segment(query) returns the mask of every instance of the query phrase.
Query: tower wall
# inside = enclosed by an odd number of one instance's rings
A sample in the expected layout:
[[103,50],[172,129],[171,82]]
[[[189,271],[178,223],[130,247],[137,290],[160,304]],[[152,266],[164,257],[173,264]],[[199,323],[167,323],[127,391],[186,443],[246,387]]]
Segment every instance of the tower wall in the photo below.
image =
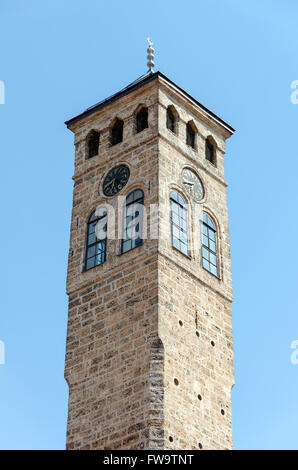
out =
[[[160,118],[159,123],[159,185],[160,207],[159,256],[158,270],[159,274],[159,334],[164,346],[164,425],[165,447],[175,449],[226,449],[232,447],[231,389],[234,382],[231,310],[232,292],[226,188],[224,177],[224,163],[225,139],[213,125],[185,100],[177,96],[167,87],[162,86],[159,93]],[[171,238],[170,207],[170,192],[174,189],[180,192],[188,203],[188,211],[190,256],[186,256],[172,247]],[[203,269],[201,259],[201,246],[200,217],[203,210],[212,214],[218,224],[219,260],[220,279]],[[189,198],[181,181],[181,174],[184,167],[193,168],[201,178],[206,194],[202,202],[198,204]],[[167,129],[165,116],[167,105],[174,105],[179,116],[177,136]],[[205,160],[205,138],[211,135],[217,145],[217,167]],[[195,150],[186,145],[185,127],[191,119],[199,132]],[[176,386],[175,379],[180,383]]]
[[[149,405],[160,384],[160,369],[162,353],[157,336],[158,300],[157,259],[157,239],[147,239],[142,246],[121,255],[117,232],[118,218],[117,197],[105,198],[100,190],[103,177],[111,167],[124,161],[130,168],[130,180],[121,193],[122,198],[135,188],[143,188],[146,205],[157,204],[158,193],[157,88],[149,85],[119,100],[74,129],[76,150],[73,203],[67,285],[69,307],[65,375],[69,388],[69,402],[67,436],[67,449],[102,449],[163,447],[162,436],[155,432],[155,427],[159,425],[161,407]],[[108,203],[114,205],[116,217],[116,240],[108,240],[106,263],[84,272],[86,226],[89,215],[97,206]],[[149,107],[149,128],[139,134],[134,133],[134,113],[140,103]],[[109,132],[110,124],[116,116],[124,120],[124,131],[123,142],[112,147],[109,143]],[[99,156],[86,160],[86,137],[91,129],[100,130]],[[150,222],[148,213],[148,232],[150,229]]]
[[[232,293],[226,189],[224,174],[225,131],[200,109],[159,78],[121,97],[102,109],[72,125],[75,136],[75,171],[67,286],[69,305],[65,374],[69,389],[69,405],[67,435],[67,449],[198,449],[200,444],[205,448],[231,448],[232,442],[230,393],[233,382],[233,358],[231,312]],[[142,246],[120,255],[118,197],[105,198],[100,189],[105,174],[120,162],[130,166],[130,180],[120,194],[123,198],[133,189],[140,188],[144,191],[148,230],[150,234],[150,204],[159,204],[158,237],[145,239]],[[107,203],[114,205],[116,217],[116,240],[108,240],[106,263],[84,272],[87,219],[97,206]],[[182,192],[190,205],[190,226],[191,256],[187,257],[171,247],[169,192],[174,188]],[[200,214],[203,209],[209,211],[218,221],[220,280],[201,267],[200,239]],[[188,199],[181,182],[181,172],[184,166],[196,169],[206,189],[206,199],[198,204]],[[136,135],[134,126],[135,112],[141,103],[149,108],[149,128]],[[99,155],[86,160],[86,138],[92,129],[100,131]],[[114,146],[109,143],[110,125],[117,116],[124,120],[123,142]],[[217,146],[217,168],[205,160],[205,138],[211,134]],[[174,105],[179,115],[177,136],[166,128],[166,109],[169,104]],[[185,126],[190,119],[199,131],[195,150],[185,144]]]

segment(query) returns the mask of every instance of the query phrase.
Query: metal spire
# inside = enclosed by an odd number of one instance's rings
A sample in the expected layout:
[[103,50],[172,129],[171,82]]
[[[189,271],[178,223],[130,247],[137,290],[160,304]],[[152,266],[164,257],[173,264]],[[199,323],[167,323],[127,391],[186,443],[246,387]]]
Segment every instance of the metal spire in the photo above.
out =
[[153,70],[154,64],[154,52],[153,43],[151,42],[149,36],[147,39],[148,43],[147,54],[147,61],[148,59],[147,65],[149,69],[149,72],[152,73],[155,71]]

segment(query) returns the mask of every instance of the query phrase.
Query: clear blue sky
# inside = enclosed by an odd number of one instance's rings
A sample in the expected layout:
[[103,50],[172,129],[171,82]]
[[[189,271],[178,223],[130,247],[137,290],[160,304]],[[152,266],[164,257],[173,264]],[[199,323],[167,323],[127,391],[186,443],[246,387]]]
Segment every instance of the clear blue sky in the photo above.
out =
[[233,307],[236,384],[232,393],[235,449],[298,449],[298,367],[290,363],[290,343],[298,337],[297,300],[297,159],[298,106],[290,103],[290,83],[298,77],[298,41],[297,28],[298,4],[296,0],[186,0],[116,1],[74,0],[16,1],[1,0],[0,79],[5,82],[6,104],[0,105],[1,197],[1,243],[2,249],[0,339],[6,344],[6,365],[0,365],[0,449],[63,449],[65,444],[67,400],[67,387],[63,377],[67,314],[65,283],[72,195],[73,153],[73,136],[64,125],[64,121],[125,86],[146,71],[146,37],[150,34],[156,49],[156,67],[238,130],[227,145],[226,176],[230,185],[228,191],[235,300]]

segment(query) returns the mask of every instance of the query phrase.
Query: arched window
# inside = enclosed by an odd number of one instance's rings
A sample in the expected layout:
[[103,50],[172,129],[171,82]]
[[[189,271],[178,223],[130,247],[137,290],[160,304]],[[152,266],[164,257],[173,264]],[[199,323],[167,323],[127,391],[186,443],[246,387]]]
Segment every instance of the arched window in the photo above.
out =
[[211,141],[209,138],[207,138],[205,144],[205,155],[207,160],[213,164],[216,165],[216,157],[215,146]]
[[129,194],[126,199],[125,205],[123,238],[122,241],[121,253],[124,253],[138,246],[142,245],[142,236],[143,214],[144,194],[141,189],[136,189]]
[[107,229],[107,211],[103,209],[100,215],[96,215],[95,211],[90,215],[87,226],[87,238],[86,249],[85,270],[87,270],[103,263],[106,259],[106,251]]
[[177,132],[177,117],[174,112],[172,107],[170,105],[167,109],[167,122],[166,124],[168,129],[175,133]]
[[207,213],[203,212],[201,216],[201,228],[202,250],[202,264],[204,268],[216,276],[218,276],[218,270],[217,249],[216,228],[215,224],[211,218]]
[[115,145],[123,141],[123,126],[124,124],[122,120],[118,119],[117,118],[111,130],[111,145]]
[[147,107],[143,107],[137,112],[136,117],[136,132],[138,133],[142,131],[147,128],[148,128],[148,109]]
[[87,142],[87,158],[90,158],[97,155],[98,153],[99,140],[100,136],[99,132],[95,131],[90,131],[92,132],[88,135]]
[[172,240],[172,245],[184,254],[188,255],[188,243],[187,230],[188,232],[187,223],[187,210],[185,201],[181,195],[177,191],[172,191],[170,195],[171,213]]
[[194,129],[191,123],[187,123],[186,132],[186,141],[187,145],[192,146],[190,147],[195,148],[195,134],[196,134]]

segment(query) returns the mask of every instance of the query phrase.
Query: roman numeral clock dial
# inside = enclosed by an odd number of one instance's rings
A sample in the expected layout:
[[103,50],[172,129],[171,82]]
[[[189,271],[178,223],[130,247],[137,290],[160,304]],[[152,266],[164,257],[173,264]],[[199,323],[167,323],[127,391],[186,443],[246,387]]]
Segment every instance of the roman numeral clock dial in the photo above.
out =
[[187,168],[184,168],[182,172],[182,182],[184,187],[187,192],[196,202],[200,202],[204,197],[204,188],[202,183],[200,179],[195,172]]
[[129,179],[130,173],[129,168],[125,165],[122,165],[115,167],[109,171],[104,180],[102,186],[104,195],[109,197],[113,196],[119,192],[127,183]]

